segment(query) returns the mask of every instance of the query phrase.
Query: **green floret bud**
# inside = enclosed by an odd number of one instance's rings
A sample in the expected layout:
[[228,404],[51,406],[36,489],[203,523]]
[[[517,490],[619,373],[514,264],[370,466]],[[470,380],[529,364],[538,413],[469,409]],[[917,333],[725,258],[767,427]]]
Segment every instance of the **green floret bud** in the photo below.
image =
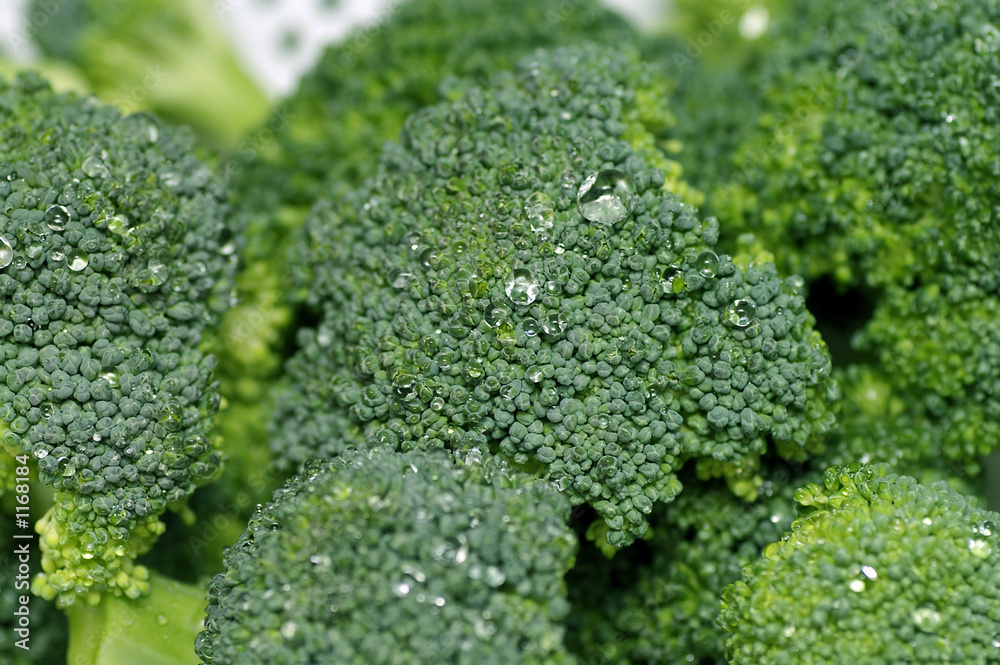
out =
[[216,576],[210,586],[205,631],[198,637],[197,650],[204,663],[216,665],[262,663],[286,665],[323,661],[348,664],[389,663],[400,665],[441,662],[471,665],[481,663],[530,663],[570,665],[576,661],[564,651],[561,624],[568,610],[562,577],[572,564],[577,541],[566,525],[570,507],[561,495],[545,483],[525,484],[520,475],[474,450],[459,458],[442,451],[400,453],[379,449],[311,464],[305,473],[292,479],[251,521],[247,530],[226,555],[226,572]]
[[714,251],[720,227],[669,192],[686,190],[675,169],[652,151],[659,112],[645,108],[657,78],[631,55],[584,46],[539,53],[454,104],[433,106],[409,118],[400,145],[387,146],[378,174],[359,190],[332,203],[319,204],[309,216],[303,261],[311,299],[322,311],[320,325],[300,335],[300,349],[288,365],[289,389],[280,395],[274,430],[278,456],[294,463],[338,454],[371,438],[390,445],[463,450],[476,445],[556,484],[576,504],[592,504],[606,523],[607,542],[617,548],[642,535],[653,503],[671,501],[681,488],[675,473],[686,460],[698,459],[706,475],[725,475],[742,492],[755,495],[756,460],[769,448],[792,460],[818,452],[834,420],[831,404],[838,395],[825,346],[812,327],[799,278],[780,279],[772,264],[749,261],[742,267]]
[[1000,623],[1000,531],[1000,514],[977,507],[974,501],[940,483],[924,486],[910,477],[887,473],[888,467],[855,466],[828,468],[823,484],[808,485],[795,493],[803,513],[783,539],[765,548],[763,557],[744,569],[743,579],[727,588],[723,596],[721,625],[732,634],[727,644],[729,662],[736,665],[744,663],[849,664],[973,662],[1000,663],[997,628]]
[[0,371],[0,419],[5,449],[31,457],[41,482],[55,490],[55,504],[40,525],[44,571],[34,585],[36,592],[69,605],[79,592],[91,599],[107,590],[132,596],[142,591],[144,579],[129,561],[147,548],[161,528],[157,517],[219,471],[220,457],[209,429],[220,399],[212,375],[216,361],[198,349],[228,303],[234,262],[221,250],[230,239],[225,191],[214,177],[189,133],[170,129],[145,112],[127,116],[90,98],[56,94],[35,75],[0,82]]

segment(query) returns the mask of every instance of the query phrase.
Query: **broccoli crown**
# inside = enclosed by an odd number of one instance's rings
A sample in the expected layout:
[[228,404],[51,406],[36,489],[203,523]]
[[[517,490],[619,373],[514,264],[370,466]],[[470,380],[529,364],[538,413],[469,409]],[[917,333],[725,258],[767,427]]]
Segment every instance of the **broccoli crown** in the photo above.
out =
[[265,183],[268,190],[279,190],[283,202],[309,207],[317,198],[329,195],[330,187],[356,186],[373,173],[382,144],[397,137],[407,117],[423,107],[453,96],[462,88],[454,77],[483,83],[535,49],[587,40],[610,44],[631,41],[636,36],[624,20],[594,0],[533,0],[464,2],[460,0],[408,0],[397,4],[384,22],[354,34],[345,41],[326,50],[315,67],[301,79],[298,90],[275,111],[276,141],[264,147],[262,169],[247,171],[248,190]]
[[[969,0],[941,3],[895,0],[883,3],[793,3],[792,18],[777,27],[758,79],[766,94],[756,123],[733,157],[734,180],[710,193],[711,207],[737,230],[750,230],[775,251],[778,265],[813,279],[825,276],[837,284],[873,293],[874,315],[854,339],[855,351],[867,356],[891,381],[891,394],[905,402],[914,433],[928,430],[933,434],[913,443],[911,456],[942,457],[973,469],[975,456],[989,452],[1000,437],[1000,403],[993,397],[1000,388],[1000,334],[995,323],[1000,312],[1000,222],[995,204],[997,110],[1000,106],[1000,66],[990,54],[1000,28],[1000,2]],[[877,438],[881,423],[855,427],[859,441]]]
[[131,595],[141,593],[143,572],[131,569],[131,560],[151,543],[162,526],[156,517],[218,471],[220,459],[208,432],[219,398],[211,377],[215,360],[199,351],[202,335],[228,303],[233,262],[224,191],[200,158],[190,134],[165,127],[147,113],[125,116],[91,98],[55,94],[41,79],[31,75],[0,82],[0,358],[0,430],[4,447],[35,459],[41,482],[56,489],[54,507],[39,523],[44,571],[36,582],[36,592],[70,604],[75,594],[106,590]]
[[1000,663],[1000,587],[1000,514],[982,509],[944,484],[920,485],[912,477],[889,474],[884,466],[832,467],[826,471],[823,485],[810,484],[795,494],[805,513],[782,539],[767,547],[763,557],[744,569],[743,580],[726,588],[722,604],[722,626],[732,634],[727,644],[729,663],[870,664],[893,662],[924,663]]
[[317,328],[300,334],[301,347],[287,368],[291,387],[278,397],[274,433],[281,457],[297,463],[312,457],[329,457],[373,439],[393,445],[460,449],[479,446],[556,483],[576,503],[591,503],[608,524],[608,542],[619,547],[645,531],[645,515],[656,501],[670,501],[681,488],[674,473],[685,459],[700,458],[713,472],[733,478],[753,478],[756,458],[773,442],[779,454],[796,459],[814,451],[834,420],[829,404],[837,392],[825,346],[814,330],[796,278],[778,279],[773,265],[748,261],[742,267],[713,251],[719,224],[702,218],[663,188],[682,189],[674,165],[661,159],[649,129],[664,122],[651,74],[631,56],[591,46],[535,53],[493,87],[473,89],[462,101],[429,108],[410,117],[400,145],[387,149],[377,175],[352,195],[316,207],[307,224],[303,277],[323,316]]
[[292,479],[255,518],[226,556],[226,571],[216,576],[210,586],[205,628],[195,647],[205,664],[260,663],[283,665],[320,662],[401,665],[435,662],[463,664],[496,663],[574,663],[563,648],[560,621],[568,610],[562,577],[572,563],[577,541],[566,525],[568,505],[559,493],[543,482],[525,483],[522,476],[474,450],[454,459],[444,451],[398,453],[382,449],[311,463],[305,473]]
[[199,0],[58,0],[57,6],[46,0],[31,0],[30,15],[45,18],[33,21],[33,38],[45,55],[68,61],[80,69],[94,94],[124,110],[148,109],[171,121],[190,125],[202,136],[216,144],[234,147],[244,134],[268,115],[268,100],[240,66],[217,19],[223,6]]
[[651,665],[655,663],[685,663],[712,665],[725,662],[725,633],[717,624],[720,612],[719,599],[726,586],[740,579],[743,566],[760,557],[765,547],[789,529],[796,515],[792,478],[821,479],[820,473],[775,462],[765,467],[755,502],[737,500],[720,481],[704,482],[682,475],[686,488],[672,504],[655,507],[650,519],[652,528],[646,539],[608,559],[593,548],[582,549],[567,580],[573,610],[567,621],[567,643],[583,662],[601,662],[610,665]]

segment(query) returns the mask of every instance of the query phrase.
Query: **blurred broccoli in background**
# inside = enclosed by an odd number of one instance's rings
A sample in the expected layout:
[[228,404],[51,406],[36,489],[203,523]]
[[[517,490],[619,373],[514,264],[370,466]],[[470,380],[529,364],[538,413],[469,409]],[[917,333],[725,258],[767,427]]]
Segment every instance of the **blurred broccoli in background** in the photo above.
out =
[[269,102],[235,58],[210,0],[61,0],[32,0],[29,13],[45,18],[36,22],[33,37],[45,56],[72,63],[82,73],[92,93],[126,111],[151,110],[170,122],[190,125],[204,139],[221,148],[232,148],[268,114]]

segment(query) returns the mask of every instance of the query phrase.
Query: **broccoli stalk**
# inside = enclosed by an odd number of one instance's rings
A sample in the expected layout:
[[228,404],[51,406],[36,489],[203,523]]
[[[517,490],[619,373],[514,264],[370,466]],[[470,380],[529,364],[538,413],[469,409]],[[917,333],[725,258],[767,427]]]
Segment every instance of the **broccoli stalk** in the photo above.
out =
[[36,41],[46,55],[67,60],[83,72],[92,91],[102,99],[126,111],[148,109],[171,121],[192,126],[202,137],[220,147],[233,149],[247,132],[267,116],[270,104],[236,59],[212,9],[213,3],[202,0],[155,0],[140,2],[129,0],[67,0],[53,13],[48,3],[37,0],[35,10],[49,18],[35,33]]
[[129,665],[133,663],[148,665],[194,665],[199,662],[194,650],[195,639],[202,629],[206,601],[204,589],[172,580],[154,573],[151,577],[149,594],[137,599],[108,596],[98,605],[92,606],[77,603],[66,610],[69,620],[69,645],[67,661],[75,665]]

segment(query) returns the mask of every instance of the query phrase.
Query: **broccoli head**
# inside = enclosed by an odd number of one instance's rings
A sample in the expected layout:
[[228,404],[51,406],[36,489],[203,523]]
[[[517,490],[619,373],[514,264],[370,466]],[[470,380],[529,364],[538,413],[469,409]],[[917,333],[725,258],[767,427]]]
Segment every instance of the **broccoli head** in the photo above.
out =
[[131,562],[151,544],[163,527],[157,516],[217,472],[221,460],[209,429],[220,398],[212,378],[214,359],[200,351],[204,335],[229,302],[234,245],[226,221],[226,193],[201,158],[192,137],[142,113],[125,116],[91,98],[55,93],[37,76],[27,75],[0,84],[0,360],[0,432],[6,450],[32,457],[42,483],[55,489],[54,505],[38,523],[44,568],[32,589],[68,605],[80,593],[95,601],[102,590],[134,597],[144,591],[146,572]]
[[226,555],[226,571],[216,576],[210,585],[205,630],[199,637],[196,648],[203,662],[215,665],[261,663],[288,665],[317,662],[400,665],[436,662],[461,664],[512,663],[567,664],[576,662],[563,650],[561,620],[569,609],[562,579],[576,552],[576,539],[566,525],[570,506],[548,483],[525,483],[521,475],[475,450],[453,457],[444,451],[398,453],[381,449],[347,454],[336,460],[316,461],[275,494],[274,501],[258,511],[245,532]]
[[278,399],[274,431],[280,457],[293,462],[334,455],[372,440],[402,447],[482,448],[555,483],[577,504],[591,503],[606,522],[608,543],[620,547],[642,533],[653,502],[671,500],[680,489],[675,472],[689,458],[755,496],[756,458],[768,448],[796,460],[818,450],[834,419],[830,402],[837,393],[824,343],[812,327],[797,278],[780,279],[772,264],[715,254],[718,222],[701,218],[668,190],[685,191],[674,164],[661,159],[654,132],[668,120],[656,94],[657,79],[632,56],[591,46],[537,52],[488,88],[475,88],[457,103],[437,105],[411,116],[399,146],[387,147],[377,175],[354,193],[316,207],[308,220],[302,278],[322,318],[317,328],[300,334],[301,347],[288,366],[289,387]]
[[732,634],[727,644],[729,662],[733,665],[767,663],[876,665],[888,662],[929,663],[1000,663],[1000,588],[1000,514],[979,508],[973,501],[940,483],[924,486],[910,477],[889,474],[884,466],[832,467],[826,471],[823,485],[811,484],[795,493],[802,515],[782,539],[766,547],[763,557],[744,568],[743,579],[726,588],[723,598],[721,625]]
[[[774,251],[778,265],[812,280],[826,278],[858,298],[871,298],[873,317],[854,338],[854,349],[890,380],[891,397],[906,404],[908,422],[933,433],[906,455],[929,460],[940,457],[974,472],[976,456],[991,452],[1000,436],[1000,360],[996,322],[1000,307],[1000,219],[995,204],[997,109],[1000,105],[1000,66],[991,54],[1000,33],[1000,2],[969,0],[941,3],[894,0],[882,3],[793,2],[787,19],[776,23],[772,41],[757,76],[763,94],[758,118],[734,154],[731,183],[718,183],[709,196],[711,209],[736,230],[749,230]],[[881,436],[860,422],[853,428],[860,441]]]

